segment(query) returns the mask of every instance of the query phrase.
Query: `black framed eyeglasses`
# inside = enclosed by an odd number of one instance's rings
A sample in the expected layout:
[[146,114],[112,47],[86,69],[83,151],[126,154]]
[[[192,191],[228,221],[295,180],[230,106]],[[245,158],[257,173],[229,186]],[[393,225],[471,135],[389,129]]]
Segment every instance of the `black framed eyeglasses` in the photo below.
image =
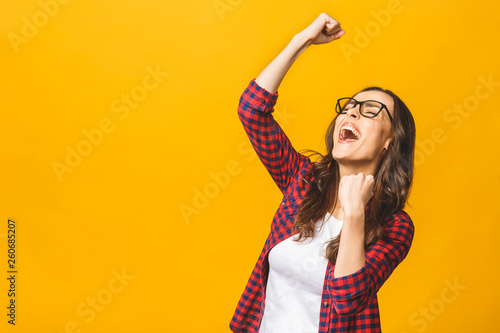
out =
[[365,117],[372,118],[376,117],[384,108],[386,110],[392,125],[393,120],[391,115],[386,105],[378,101],[372,100],[358,101],[353,98],[348,97],[344,97],[337,100],[336,107],[336,112],[339,114],[345,114],[347,110],[354,108],[360,103],[360,114]]

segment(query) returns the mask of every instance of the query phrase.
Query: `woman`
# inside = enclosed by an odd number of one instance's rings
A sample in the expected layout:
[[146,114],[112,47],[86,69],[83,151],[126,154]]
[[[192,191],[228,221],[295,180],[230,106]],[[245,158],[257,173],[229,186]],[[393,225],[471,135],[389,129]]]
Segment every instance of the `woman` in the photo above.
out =
[[375,87],[364,89],[350,98],[339,98],[336,107],[337,114],[329,126],[325,138],[328,153],[324,156],[316,152],[321,157],[315,162],[296,151],[272,115],[278,94],[277,89],[289,68],[297,58],[309,45],[328,43],[339,38],[345,33],[338,22],[323,12],[309,27],[297,34],[280,54],[248,85],[240,99],[238,115],[255,150],[283,194],[283,200],[273,219],[271,230],[230,323],[232,332],[288,333],[339,332],[381,332],[377,293],[380,288],[408,253],[413,239],[414,227],[409,215],[403,210],[412,183],[415,130],[413,118],[405,104],[391,91]]

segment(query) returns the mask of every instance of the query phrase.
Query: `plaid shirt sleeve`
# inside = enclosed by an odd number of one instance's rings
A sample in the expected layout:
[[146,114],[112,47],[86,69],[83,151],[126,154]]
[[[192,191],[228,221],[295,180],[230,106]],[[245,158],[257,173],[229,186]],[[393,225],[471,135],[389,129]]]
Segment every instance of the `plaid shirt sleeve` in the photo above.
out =
[[352,274],[336,278],[333,277],[333,269],[331,273],[331,278],[327,281],[328,285],[336,312],[341,315],[351,315],[356,314],[364,310],[367,306],[369,299],[375,295],[397,266],[401,263],[408,253],[413,239],[414,231],[414,226],[408,214],[404,210],[392,215],[385,231],[387,236],[385,240],[381,240],[371,246],[365,254],[366,261],[364,266],[360,269]]
[[238,109],[238,115],[255,151],[282,193],[284,193],[290,181],[298,171],[300,162],[300,154],[295,150],[290,141],[282,129],[273,117],[274,106],[277,100],[278,92],[272,93],[261,87],[256,82],[253,78],[241,96]]

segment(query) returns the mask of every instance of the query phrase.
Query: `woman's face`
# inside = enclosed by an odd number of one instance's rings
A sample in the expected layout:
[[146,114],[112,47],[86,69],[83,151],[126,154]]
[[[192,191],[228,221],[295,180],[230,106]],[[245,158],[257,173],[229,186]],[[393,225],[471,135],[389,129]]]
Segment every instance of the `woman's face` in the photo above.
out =
[[[338,115],[336,120],[334,132],[332,157],[339,163],[357,164],[357,165],[374,163],[376,165],[384,153],[384,147],[387,147],[392,139],[392,125],[389,117],[384,108],[375,118],[368,118],[360,115],[360,104],[355,107],[345,111],[348,113]],[[386,105],[394,120],[394,102],[392,96],[380,91],[365,91],[357,94],[353,97],[358,101],[373,100],[378,101]],[[349,122],[361,136],[357,139],[353,140],[351,139],[343,140],[341,136],[341,129]],[[352,134],[347,130],[343,133],[349,138]]]

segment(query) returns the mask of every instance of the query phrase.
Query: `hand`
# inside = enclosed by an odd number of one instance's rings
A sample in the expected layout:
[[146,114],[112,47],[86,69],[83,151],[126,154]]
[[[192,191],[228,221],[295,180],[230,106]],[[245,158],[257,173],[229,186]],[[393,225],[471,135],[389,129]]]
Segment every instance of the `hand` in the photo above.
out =
[[307,37],[311,44],[321,44],[328,43],[332,41],[340,38],[345,32],[341,27],[339,22],[334,19],[325,13],[321,13],[308,27],[299,33]]
[[357,213],[358,212],[363,212],[368,202],[373,195],[374,179],[373,175],[365,175],[361,172],[356,175],[343,176],[340,181],[339,188],[339,199],[341,207],[345,214]]

